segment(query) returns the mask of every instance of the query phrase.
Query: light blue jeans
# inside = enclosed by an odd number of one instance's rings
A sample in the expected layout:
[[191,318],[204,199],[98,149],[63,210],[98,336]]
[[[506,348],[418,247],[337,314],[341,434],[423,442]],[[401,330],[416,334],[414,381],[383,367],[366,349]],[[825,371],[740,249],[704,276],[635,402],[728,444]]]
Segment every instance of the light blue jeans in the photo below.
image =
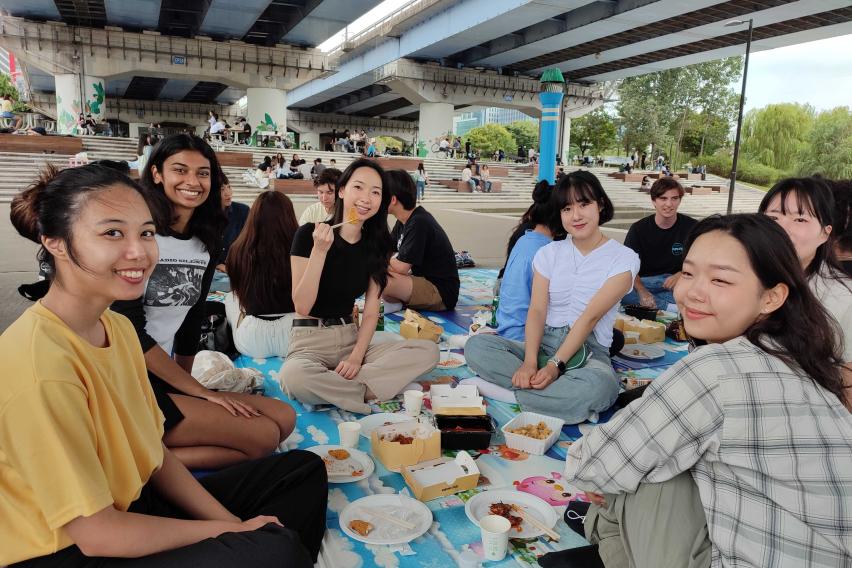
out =
[[416,184],[416,188],[417,198],[418,200],[422,200],[425,195],[425,189],[426,185],[425,181],[417,181]]
[[[646,288],[655,298],[657,309],[665,310],[670,303],[674,305],[675,301],[671,290],[664,288],[663,284],[667,278],[672,274],[661,274],[652,276],[640,277],[641,281]],[[635,289],[622,298],[621,303],[624,305],[637,305],[641,303],[638,294]]]
[[[545,389],[518,389],[512,385],[512,376],[523,364],[526,344],[490,334],[482,334],[471,337],[465,346],[465,356],[468,366],[483,379],[513,391],[522,409],[561,418],[568,424],[576,424],[586,421],[593,413],[605,411],[613,405],[620,390],[619,380],[611,365],[608,349],[597,342],[592,333],[586,340],[586,345],[591,351],[591,356],[583,367],[567,371]],[[570,331],[568,326],[557,328],[546,325],[540,351],[552,357]]]

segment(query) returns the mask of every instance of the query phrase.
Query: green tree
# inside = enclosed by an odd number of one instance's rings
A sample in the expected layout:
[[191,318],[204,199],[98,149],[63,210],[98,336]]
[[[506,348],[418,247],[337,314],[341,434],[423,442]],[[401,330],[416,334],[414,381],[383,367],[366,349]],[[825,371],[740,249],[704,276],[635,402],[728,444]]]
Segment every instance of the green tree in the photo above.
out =
[[601,107],[587,114],[571,121],[571,143],[579,149],[585,141],[591,144],[585,149],[591,154],[601,154],[614,147],[617,142],[617,130],[613,118]]
[[848,107],[837,107],[832,110],[821,112],[814,121],[805,146],[800,153],[798,161],[799,164],[797,174],[802,175],[820,174],[831,179],[852,179],[852,110]]
[[[505,126],[506,130],[512,135],[517,145],[522,145],[527,148],[538,148],[539,142],[539,127],[538,122],[531,120],[525,121],[515,121]],[[504,148],[505,151],[509,150]]]
[[730,136],[730,123],[723,118],[711,113],[690,111],[687,117],[680,147],[684,154],[691,157],[706,155],[712,155],[718,150],[727,146]]
[[507,154],[511,153],[513,149],[517,147],[517,142],[507,129],[503,126],[498,124],[489,123],[482,126],[471,129],[464,137],[465,142],[470,141],[472,150],[484,156],[489,156],[499,149],[503,149]]
[[376,139],[376,146],[378,151],[383,153],[386,149],[391,148],[395,148],[401,151],[403,147],[403,143],[401,140],[391,136],[377,136]]
[[657,152],[672,153],[673,164],[678,165],[681,153],[681,146],[687,131],[687,122],[690,116],[701,113],[704,120],[697,126],[705,139],[711,125],[719,120],[731,124],[736,114],[738,96],[731,86],[742,71],[742,59],[737,57],[693,65],[625,79],[619,90],[619,100],[616,106],[618,113],[617,123],[621,132],[621,146],[627,152],[634,148],[641,150],[652,144]]
[[769,104],[761,109],[754,109],[748,112],[743,121],[742,142],[742,153],[754,161],[782,170],[787,170],[793,167],[799,154],[805,150],[807,142],[814,124],[815,112],[812,106],[792,103]]
[[26,105],[23,101],[20,101],[20,95],[17,89],[11,80],[10,76],[4,73],[0,73],[0,96],[6,95],[10,95],[14,103],[13,108],[15,111],[24,112],[28,109]]

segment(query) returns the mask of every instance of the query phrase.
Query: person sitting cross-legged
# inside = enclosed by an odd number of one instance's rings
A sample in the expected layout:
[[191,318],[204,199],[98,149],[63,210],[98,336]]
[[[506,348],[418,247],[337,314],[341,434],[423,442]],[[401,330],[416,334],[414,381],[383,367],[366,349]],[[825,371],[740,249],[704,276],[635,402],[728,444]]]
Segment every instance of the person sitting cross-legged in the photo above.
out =
[[624,297],[621,302],[625,305],[638,304],[650,308],[666,309],[671,304],[675,304],[672,290],[680,277],[683,260],[684,242],[697,221],[691,217],[678,213],[678,209],[685,191],[678,181],[672,178],[661,178],[652,184],[650,194],[655,213],[634,223],[628,231],[624,244],[635,251],[639,256],[641,263],[640,271],[634,282],[634,291]]
[[460,285],[454,250],[446,233],[431,214],[416,203],[416,187],[410,175],[401,169],[385,172],[391,196],[389,211],[397,220],[392,232],[393,240],[397,253],[390,261],[389,279],[382,298],[388,303],[401,303],[413,308],[439,311],[454,309],[457,302]]
[[618,301],[628,292],[639,269],[639,259],[635,252],[603,234],[599,226],[613,218],[614,208],[597,178],[589,172],[577,171],[567,175],[556,188],[556,207],[560,212],[562,224],[570,238],[545,245],[534,255],[532,291],[524,332],[525,343],[487,333],[470,337],[465,347],[465,356],[469,367],[485,381],[509,390],[523,409],[558,417],[570,424],[580,423],[614,404],[619,391],[619,381],[610,362],[609,349],[613,340],[613,325],[616,318]]

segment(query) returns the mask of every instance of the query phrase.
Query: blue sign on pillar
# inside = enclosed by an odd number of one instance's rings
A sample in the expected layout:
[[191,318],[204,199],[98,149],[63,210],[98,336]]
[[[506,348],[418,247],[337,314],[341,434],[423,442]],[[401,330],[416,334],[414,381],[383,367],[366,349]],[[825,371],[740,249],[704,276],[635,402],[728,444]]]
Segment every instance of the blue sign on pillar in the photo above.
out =
[[185,65],[186,63],[186,58],[185,56],[173,55],[172,58],[172,63],[175,65]]

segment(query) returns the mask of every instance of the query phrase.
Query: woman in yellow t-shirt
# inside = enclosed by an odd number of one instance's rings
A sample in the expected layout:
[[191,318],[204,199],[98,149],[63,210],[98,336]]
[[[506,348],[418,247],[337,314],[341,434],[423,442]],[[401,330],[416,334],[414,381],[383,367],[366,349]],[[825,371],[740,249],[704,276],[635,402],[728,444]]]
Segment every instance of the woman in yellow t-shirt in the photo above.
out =
[[138,297],[159,257],[152,215],[139,186],[119,172],[93,164],[60,172],[51,170],[13,201],[10,218],[20,234],[41,244],[40,259],[51,267],[51,284],[47,295],[18,319],[0,338],[0,564],[18,567],[291,566],[310,567],[316,559],[325,527],[327,484],[324,464],[312,453],[295,451],[234,466],[197,481],[162,443],[163,419],[150,386],[139,341],[129,320],[107,309],[113,301]]

